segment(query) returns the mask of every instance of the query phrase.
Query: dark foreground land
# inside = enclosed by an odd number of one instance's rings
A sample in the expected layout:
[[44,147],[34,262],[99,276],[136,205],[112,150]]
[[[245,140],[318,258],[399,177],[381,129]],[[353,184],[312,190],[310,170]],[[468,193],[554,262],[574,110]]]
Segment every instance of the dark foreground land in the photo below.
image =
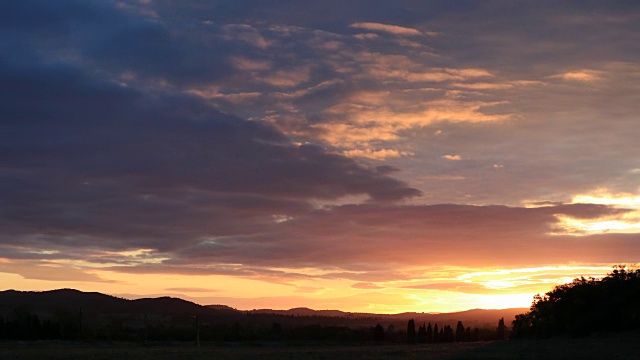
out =
[[640,360],[640,333],[628,333],[604,338],[598,338],[530,340],[490,342],[407,345],[310,345],[252,344],[204,344],[199,348],[183,344],[171,346],[163,345],[155,345],[145,346],[127,343],[99,343],[95,344],[55,342],[8,342],[0,343],[0,359],[18,359],[22,360],[41,359],[90,359],[94,360],[109,359],[151,359],[155,360],[174,359],[257,360],[324,360],[431,359],[609,359]]

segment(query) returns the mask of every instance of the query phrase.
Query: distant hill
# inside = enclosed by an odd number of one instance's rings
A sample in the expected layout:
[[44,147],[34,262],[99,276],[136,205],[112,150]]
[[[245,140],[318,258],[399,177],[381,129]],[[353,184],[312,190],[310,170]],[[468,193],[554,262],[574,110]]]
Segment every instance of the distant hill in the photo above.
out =
[[[283,315],[304,316],[310,316],[341,317],[352,317],[360,315],[358,314],[352,313],[335,310],[314,310],[309,308],[303,307],[294,308],[287,310],[258,309],[249,311],[252,313],[271,314]],[[370,314],[363,314],[367,317],[371,317],[376,315]]]
[[28,307],[31,312],[42,314],[63,309],[77,311],[81,310],[87,314],[147,313],[167,315],[200,314],[213,314],[217,311],[188,301],[177,298],[166,297],[129,300],[95,292],[84,292],[72,289],[60,289],[56,290],[38,292],[32,291],[18,291],[14,290],[0,291],[0,314],[8,315],[18,306]]
[[528,309],[523,308],[496,310],[486,310],[478,309],[452,313],[440,313],[436,314],[422,313],[381,314],[355,313],[333,310],[315,310],[303,307],[286,310],[261,309],[246,311],[238,310],[225,305],[210,305],[204,306],[178,298],[168,297],[148,298],[129,300],[96,292],[84,292],[72,289],[59,289],[48,291],[20,291],[12,290],[0,291],[0,316],[9,317],[20,307],[43,318],[50,318],[62,312],[73,314],[81,312],[88,322],[97,321],[107,316],[112,317],[116,316],[140,319],[144,314],[153,315],[155,319],[162,319],[167,324],[188,324],[196,315],[208,323],[232,325],[238,323],[249,323],[262,326],[267,326],[276,323],[291,327],[312,324],[328,326],[369,327],[380,323],[403,328],[409,319],[414,319],[416,324],[429,323],[454,326],[459,320],[466,326],[484,328],[494,328],[500,318],[504,318],[506,323],[510,324],[517,314],[525,313]]
[[0,291],[0,314],[5,314],[13,310],[17,305],[25,305],[30,307],[34,310],[40,310],[58,307],[83,307],[87,311],[110,313],[135,313],[144,312],[171,315],[188,314],[201,314],[205,315],[224,314],[264,314],[290,316],[319,317],[369,318],[404,319],[424,319],[443,320],[452,318],[459,319],[466,319],[476,322],[492,322],[497,318],[502,317],[510,319],[529,310],[528,308],[516,308],[497,310],[474,309],[460,312],[446,313],[419,313],[413,312],[394,314],[355,313],[336,310],[315,310],[303,307],[286,310],[258,309],[248,311],[238,310],[228,306],[219,304],[203,306],[183,299],[170,297],[145,298],[130,300],[96,292],[84,292],[73,289],[59,289],[47,291],[20,291],[12,290]]
[[514,320],[516,315],[527,312],[529,308],[489,309],[474,309],[460,312],[444,313],[422,313],[412,312],[392,314],[354,313],[335,310],[315,310],[303,307],[286,310],[258,309],[249,311],[254,314],[266,314],[287,316],[310,317],[338,317],[350,319],[374,319],[378,321],[407,322],[410,319],[414,319],[416,324],[429,323],[451,324],[455,325],[458,321],[462,321],[466,326],[477,327],[492,327],[497,325],[497,320],[501,318],[505,318],[505,323],[509,324]]
[[178,298],[170,297],[146,298],[130,300],[94,292],[84,292],[72,289],[59,289],[48,291],[20,291],[12,290],[0,291],[0,339],[97,339],[135,341],[143,341],[148,338],[154,341],[188,341],[193,339],[195,329],[198,323],[204,340],[215,341],[269,340],[303,340],[332,339],[342,341],[367,341],[371,336],[372,329],[380,323],[388,333],[387,341],[401,341],[409,319],[413,319],[417,325],[428,323],[439,324],[440,328],[446,325],[454,327],[459,320],[467,327],[485,329],[478,339],[493,339],[498,320],[503,317],[508,325],[517,314],[525,313],[526,309],[478,310],[439,314],[417,313],[387,314],[353,313],[336,310],[315,310],[307,308],[296,308],[288,310],[263,309],[247,311],[237,310],[225,305],[212,305],[204,306]]

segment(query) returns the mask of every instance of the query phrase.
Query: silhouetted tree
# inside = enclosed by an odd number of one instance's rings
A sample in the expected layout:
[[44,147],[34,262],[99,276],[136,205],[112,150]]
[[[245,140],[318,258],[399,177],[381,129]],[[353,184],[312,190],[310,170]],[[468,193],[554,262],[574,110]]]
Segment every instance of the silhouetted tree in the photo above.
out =
[[385,337],[384,328],[379,324],[378,324],[374,327],[373,331],[373,335],[374,339],[375,342],[379,343],[384,341],[384,335]]
[[462,341],[468,342],[472,341],[472,335],[471,328],[469,327],[467,327],[465,331],[464,338],[464,340]]
[[276,322],[273,322],[271,328],[271,336],[274,338],[278,339],[282,337],[283,331],[281,324]]
[[412,319],[411,318],[408,322],[407,329],[407,342],[410,343],[415,343],[416,337],[416,333],[414,320]]
[[640,269],[632,270],[627,270],[624,265],[614,266],[611,273],[599,280],[592,278],[587,279],[583,277],[574,279],[571,283],[558,286],[543,296],[535,295],[529,312],[516,316],[513,324],[513,337],[547,337],[559,335],[585,336],[594,332],[616,332],[640,329],[640,273]]
[[458,320],[455,335],[455,341],[460,342],[464,341],[465,328],[460,320],[459,322]]
[[433,341],[433,329],[430,322],[426,330],[426,338],[428,343],[434,342]]
[[499,319],[496,335],[498,341],[499,340],[504,340],[506,337],[506,327],[504,322],[504,318]]
[[398,335],[393,324],[389,324],[386,329],[385,333],[385,337],[386,341],[391,342],[395,342],[398,336]]
[[455,341],[455,337],[454,332],[451,326],[447,325],[443,328],[442,332],[443,331],[442,341],[445,342],[453,342]]
[[440,340],[440,336],[438,328],[438,324],[437,323],[434,325],[433,336],[433,342],[439,342]]
[[421,326],[419,326],[418,334],[417,335],[417,342],[420,343],[426,343],[427,341],[427,336],[426,325],[424,324]]

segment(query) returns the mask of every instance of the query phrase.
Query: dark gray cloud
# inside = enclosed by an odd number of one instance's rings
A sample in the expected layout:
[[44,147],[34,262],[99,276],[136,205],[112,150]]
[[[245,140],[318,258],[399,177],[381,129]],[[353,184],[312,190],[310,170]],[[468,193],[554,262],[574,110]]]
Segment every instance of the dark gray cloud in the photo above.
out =
[[[294,219],[265,228],[263,233],[249,235],[222,237],[202,241],[192,246],[185,244],[168,254],[170,258],[161,264],[112,268],[117,271],[139,273],[176,272],[184,274],[214,274],[244,276],[279,282],[285,279],[308,278],[309,276],[290,271],[275,271],[270,268],[315,268],[324,269],[325,273],[313,277],[373,282],[410,279],[415,275],[398,270],[408,266],[537,266],[569,261],[579,263],[603,263],[619,261],[633,262],[638,249],[636,234],[605,234],[582,237],[552,234],[559,224],[558,213],[578,219],[598,219],[606,216],[619,215],[627,211],[599,205],[577,204],[527,209],[501,206],[468,206],[458,205],[402,206],[350,205],[311,212]],[[211,264],[253,264],[217,266]]]
[[[0,59],[0,88],[4,96],[0,108],[4,128],[0,139],[3,168],[0,182],[3,244],[12,247],[2,254],[26,258],[52,256],[28,249],[54,250],[68,259],[82,256],[82,248],[118,250],[148,248],[165,251],[210,237],[258,233],[278,216],[310,211],[310,199],[337,199],[344,196],[362,194],[374,201],[394,201],[418,195],[418,191],[374,168],[370,168],[311,144],[298,145],[269,125],[223,114],[199,98],[169,89],[123,85],[113,75],[128,71],[189,81],[183,69],[209,81],[216,77],[200,69],[211,65],[206,59],[193,65],[173,57],[181,51],[173,46],[197,47],[172,38],[161,24],[140,16],[92,3],[51,5],[48,19],[35,4],[26,3],[9,5],[3,17],[19,16],[24,22],[6,21],[2,26],[5,49],[15,49],[11,56]],[[50,42],[40,36],[48,32],[56,41]],[[140,27],[140,31],[126,32],[131,26]],[[84,36],[95,41],[83,42]]]

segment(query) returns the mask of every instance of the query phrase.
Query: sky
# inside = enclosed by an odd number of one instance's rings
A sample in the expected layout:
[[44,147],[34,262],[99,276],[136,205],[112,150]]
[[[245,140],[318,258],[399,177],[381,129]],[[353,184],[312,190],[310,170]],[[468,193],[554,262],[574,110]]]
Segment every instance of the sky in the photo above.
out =
[[534,296],[579,276],[603,276],[616,264],[640,264],[640,10],[637,1],[343,1],[197,0],[49,1],[4,1],[0,15],[0,288],[24,290],[79,289],[126,297],[176,296],[203,304],[224,304],[240,309],[304,307],[374,313],[447,312],[478,308],[529,307]]

